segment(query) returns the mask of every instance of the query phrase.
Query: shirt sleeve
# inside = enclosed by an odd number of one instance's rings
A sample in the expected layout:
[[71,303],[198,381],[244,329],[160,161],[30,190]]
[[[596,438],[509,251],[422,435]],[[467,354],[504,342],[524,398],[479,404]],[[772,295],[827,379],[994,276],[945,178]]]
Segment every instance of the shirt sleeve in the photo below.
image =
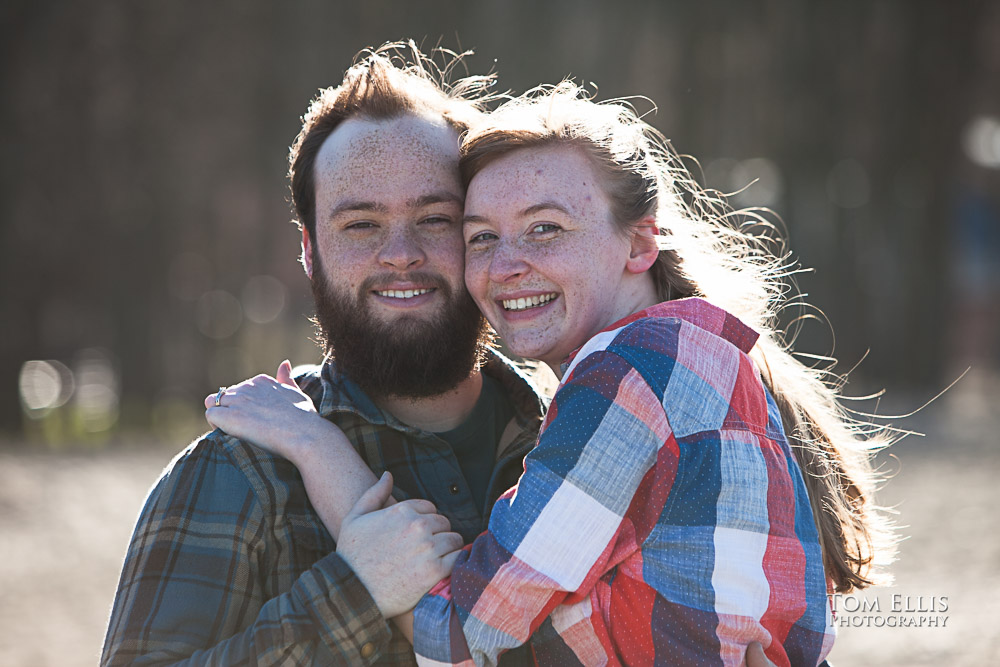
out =
[[575,605],[569,613],[554,615],[551,624],[580,661],[589,665],[612,653],[599,613],[590,605],[591,594],[602,577],[641,545],[667,500],[662,477],[676,470],[676,456],[663,460],[672,435],[660,400],[633,366],[614,353],[602,349],[581,359],[555,395],[537,446],[525,459],[525,470],[517,486],[502,497],[494,507],[488,529],[460,557],[451,576],[424,598],[415,610],[415,650],[419,664],[495,664],[501,652],[524,643],[558,605]]
[[269,591],[280,568],[289,566],[280,541],[281,522],[273,505],[262,502],[259,492],[221,446],[204,440],[180,457],[152,489],[138,520],[126,556],[101,659],[101,665],[226,664],[271,665],[311,665],[319,661],[323,664],[363,665],[402,651],[366,589],[338,555],[332,552],[301,573],[287,591]]

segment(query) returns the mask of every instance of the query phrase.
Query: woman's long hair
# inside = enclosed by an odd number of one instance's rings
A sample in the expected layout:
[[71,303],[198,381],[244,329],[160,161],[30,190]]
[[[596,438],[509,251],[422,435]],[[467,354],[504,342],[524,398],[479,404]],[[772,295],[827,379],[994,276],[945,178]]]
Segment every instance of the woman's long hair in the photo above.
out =
[[465,185],[490,162],[517,149],[555,145],[575,146],[589,156],[602,178],[615,220],[626,235],[645,218],[656,217],[660,254],[650,270],[661,300],[700,296],[735,315],[761,334],[751,354],[780,410],[786,434],[803,472],[823,552],[826,573],[834,591],[847,592],[876,583],[872,565],[890,563],[894,549],[892,530],[873,498],[876,479],[870,461],[872,454],[892,440],[887,430],[854,419],[839,403],[840,380],[821,369],[808,367],[795,358],[778,328],[778,314],[791,300],[789,278],[794,268],[767,220],[754,210],[733,211],[720,193],[700,187],[663,135],[642,120],[628,103],[617,101],[595,103],[580,86],[568,81],[555,86],[542,86],[503,104],[481,123],[472,127],[463,142],[461,167]]

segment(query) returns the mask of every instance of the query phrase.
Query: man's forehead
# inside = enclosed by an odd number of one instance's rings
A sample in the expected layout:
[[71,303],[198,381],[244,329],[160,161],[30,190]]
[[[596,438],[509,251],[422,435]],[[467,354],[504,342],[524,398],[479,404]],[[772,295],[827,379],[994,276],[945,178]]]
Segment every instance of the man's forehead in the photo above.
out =
[[428,117],[408,114],[388,119],[375,119],[356,117],[344,121],[325,141],[317,157],[317,167],[328,173],[341,173],[345,170],[379,171],[393,168],[394,163],[424,162],[430,168],[451,169],[457,168],[459,155],[458,148],[458,133],[441,118]]

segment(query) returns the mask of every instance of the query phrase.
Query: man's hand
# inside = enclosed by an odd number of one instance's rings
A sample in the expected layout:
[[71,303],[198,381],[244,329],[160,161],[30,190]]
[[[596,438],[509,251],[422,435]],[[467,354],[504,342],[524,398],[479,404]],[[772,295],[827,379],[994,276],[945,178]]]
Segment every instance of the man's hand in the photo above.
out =
[[377,483],[366,491],[343,520],[337,552],[345,560],[368,590],[385,618],[392,618],[415,607],[420,598],[442,579],[449,575],[462,545],[462,539],[457,533],[451,532],[448,519],[437,514],[433,504],[425,500],[408,500],[380,510],[392,491],[392,477],[387,471]]
[[753,642],[747,647],[746,658],[746,663],[747,667],[778,667],[766,657],[764,650],[761,644],[757,642]]

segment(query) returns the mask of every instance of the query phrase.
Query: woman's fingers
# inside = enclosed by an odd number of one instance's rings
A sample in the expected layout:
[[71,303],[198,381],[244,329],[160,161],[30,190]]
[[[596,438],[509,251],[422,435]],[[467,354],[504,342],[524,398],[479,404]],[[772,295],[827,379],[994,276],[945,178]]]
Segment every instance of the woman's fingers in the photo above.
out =
[[436,506],[432,502],[422,499],[410,499],[399,503],[400,509],[399,511],[410,510],[418,514],[436,514],[437,512]]
[[297,388],[299,387],[291,375],[292,367],[289,360],[284,360],[278,367],[275,379],[279,383]]
[[458,549],[444,555],[440,559],[441,574],[443,578],[450,575],[454,567],[456,561],[462,550]]
[[425,514],[421,516],[422,528],[427,530],[431,534],[445,533],[451,530],[450,521],[444,516],[437,514]]

